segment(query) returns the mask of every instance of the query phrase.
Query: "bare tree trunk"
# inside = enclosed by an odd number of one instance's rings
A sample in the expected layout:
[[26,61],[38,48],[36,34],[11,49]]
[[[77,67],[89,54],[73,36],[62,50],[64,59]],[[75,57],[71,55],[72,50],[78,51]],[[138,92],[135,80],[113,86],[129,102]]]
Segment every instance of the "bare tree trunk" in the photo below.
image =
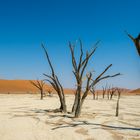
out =
[[44,92],[43,94],[44,90],[44,88],[43,90],[45,83],[45,82],[41,80],[42,81],[36,80],[36,82],[32,81],[30,81],[31,84],[40,90],[40,99],[43,100],[43,96]]
[[41,98],[39,99],[43,100],[43,90],[41,90]]
[[96,95],[94,91],[93,96],[94,101],[95,99],[95,95]]
[[119,113],[119,103],[122,90],[118,88],[117,90],[118,92],[118,96],[116,108],[116,112],[115,116],[118,117]]
[[80,116],[82,107],[84,100],[80,100],[82,101],[79,101],[75,112],[75,117],[78,118]]
[[[82,98],[79,103],[76,109],[75,113],[75,117],[78,118],[81,114],[82,107],[85,100],[85,98]],[[87,92],[83,93],[86,94],[86,93]]]
[[110,100],[112,100],[114,93],[111,93],[110,96]]
[[[74,102],[72,109],[72,114],[74,114],[76,110],[78,103],[78,93],[75,93],[75,97]],[[77,92],[79,92],[78,90]]]
[[104,100],[105,93],[103,93],[103,98]]
[[80,116],[81,112],[81,108],[80,101],[78,101],[77,106],[75,112],[75,116],[76,118]]
[[67,111],[67,109],[65,97],[64,93],[63,93],[62,106],[63,106],[62,110],[65,114]]
[[93,96],[93,100],[95,100],[95,89],[93,88],[91,88],[90,91],[91,92]]
[[58,79],[57,75],[56,75],[53,67],[50,60],[48,53],[43,44],[42,45],[42,46],[45,52],[47,60],[51,70],[51,75],[43,74],[47,77],[46,81],[48,81],[50,83],[57,93],[60,101],[60,108],[57,110],[65,113],[67,112],[67,109],[66,104],[64,91],[62,86],[59,80]]
[[112,98],[115,93],[117,89],[118,88],[113,88],[113,86],[110,90],[110,100],[112,100]]
[[107,91],[107,83],[105,87],[101,87],[103,88],[102,93],[103,91],[102,96],[103,94],[103,100]]
[[119,99],[117,100],[116,113],[116,118],[119,114]]

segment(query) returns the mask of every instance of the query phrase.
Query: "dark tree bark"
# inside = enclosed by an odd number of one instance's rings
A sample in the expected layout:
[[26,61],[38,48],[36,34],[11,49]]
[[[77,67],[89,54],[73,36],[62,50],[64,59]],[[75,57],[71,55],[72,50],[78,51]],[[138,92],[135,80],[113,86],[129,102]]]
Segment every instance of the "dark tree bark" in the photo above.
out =
[[118,96],[116,108],[116,111],[115,116],[118,117],[119,113],[119,103],[122,90],[118,88],[117,87]]
[[42,79],[41,81],[37,80],[35,81],[37,82],[31,81],[30,82],[31,84],[40,90],[40,95],[41,95],[40,99],[43,100],[44,94],[44,88],[43,90],[45,83]]
[[117,90],[117,88],[113,88],[113,86],[110,90],[110,101]]
[[[76,79],[77,85],[76,83],[77,87],[76,90],[74,103],[72,109],[72,113],[74,113],[76,118],[77,117],[80,115],[82,105],[84,100],[87,95],[85,94],[88,94],[89,89],[88,88],[90,79],[92,75],[92,74],[89,75],[91,76],[87,78],[87,84],[88,84],[86,88],[86,91],[82,94],[84,95],[81,95],[82,91],[82,87],[83,81],[82,82],[83,76],[83,75],[87,66],[89,60],[96,50],[97,47],[94,48],[90,53],[88,52],[87,51],[86,56],[87,57],[83,58],[84,53],[83,52],[82,44],[81,40],[79,40],[80,44],[80,55],[78,60],[79,60],[78,62],[76,61],[74,49],[75,49],[75,45],[72,45],[69,41],[69,46],[71,53],[72,58],[73,72]],[[98,43],[97,41],[97,43],[96,46]]]
[[86,56],[87,57],[83,58],[83,48],[81,40],[79,40],[80,44],[80,55],[78,61],[79,59],[78,63],[76,60],[74,51],[75,47],[75,45],[72,45],[70,42],[69,45],[70,49],[72,58],[73,72],[76,79],[77,85],[76,83],[77,87],[76,90],[74,103],[72,109],[72,113],[74,113],[75,117],[79,117],[81,112],[82,106],[86,97],[87,97],[88,93],[91,89],[92,87],[94,90],[94,86],[99,82],[102,80],[113,77],[120,75],[120,73],[110,76],[111,75],[103,76],[106,71],[112,66],[112,64],[107,67],[95,80],[91,79],[92,78],[92,74],[90,71],[90,73],[86,75],[87,80],[86,81],[86,87],[84,92],[82,94],[82,89],[83,83],[82,78],[83,80],[83,75],[90,59],[91,57],[95,52],[97,48],[98,47],[96,47],[99,42],[96,43],[94,49],[90,50],[92,51],[90,52],[87,51]]
[[107,91],[107,83],[106,86],[101,88],[104,90],[102,90],[103,100]]
[[131,36],[131,35],[126,32],[126,33],[133,42],[136,48],[139,55],[140,57],[140,34],[135,38]]
[[57,93],[59,98],[60,103],[60,107],[57,111],[63,112],[66,113],[67,111],[66,103],[65,98],[64,91],[62,86],[56,74],[55,73],[54,69],[52,65],[47,51],[43,44],[42,45],[42,46],[45,52],[47,60],[51,70],[51,75],[44,74],[45,77],[46,75],[47,79],[44,79],[49,82]]

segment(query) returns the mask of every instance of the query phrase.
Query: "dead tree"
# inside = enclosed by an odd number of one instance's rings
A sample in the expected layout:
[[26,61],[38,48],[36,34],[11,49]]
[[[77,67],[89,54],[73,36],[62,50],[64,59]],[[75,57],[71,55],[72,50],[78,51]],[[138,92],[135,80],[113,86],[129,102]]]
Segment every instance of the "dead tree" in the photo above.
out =
[[103,91],[102,89],[103,100],[104,98],[104,97],[107,91],[107,83],[105,87],[102,87]]
[[80,55],[78,61],[79,59],[78,63],[76,60],[74,51],[75,47],[75,45],[72,45],[70,42],[69,45],[70,49],[72,58],[73,72],[76,79],[77,84],[75,85],[77,85],[77,89],[76,90],[74,103],[72,109],[72,113],[74,113],[75,117],[79,117],[81,112],[82,106],[84,101],[87,96],[89,91],[90,91],[91,87],[95,88],[93,87],[100,81],[107,78],[114,77],[121,74],[118,74],[120,73],[111,76],[109,75],[102,77],[105,72],[112,66],[112,64],[107,67],[95,80],[92,80],[92,75],[91,71],[90,73],[86,75],[87,80],[86,81],[86,86],[85,90],[82,95],[82,87],[83,83],[82,78],[83,80],[83,75],[90,59],[91,57],[95,52],[97,48],[96,45],[97,47],[98,41],[95,45],[95,49],[94,47],[91,51],[92,52],[88,52],[87,50],[86,56],[87,57],[83,58],[84,53],[83,52],[83,48],[81,40],[79,40],[80,44]]
[[91,87],[90,92],[91,92],[93,96],[93,100],[95,100],[95,93],[96,95],[94,87]]
[[118,117],[119,113],[119,103],[122,90],[118,88],[117,87],[118,96],[116,108],[116,111],[115,116]]
[[135,38],[133,37],[125,31],[126,33],[133,42],[134,43],[136,48],[139,55],[140,57],[140,34]]
[[29,82],[38,89],[40,90],[40,95],[41,95],[40,99],[43,100],[44,94],[44,87],[45,83],[42,79],[41,81],[37,80],[35,81],[37,82],[31,81]]
[[[118,73],[113,75],[102,76],[110,69],[111,66],[112,68],[112,64],[110,64],[110,65],[106,67],[104,71],[100,74],[99,75],[95,80],[91,79],[92,81],[91,87],[93,88],[96,84],[102,80],[115,77],[120,75],[122,74]],[[108,90],[106,85],[106,89],[108,100],[109,98],[109,97],[111,89],[109,86]]]
[[110,90],[110,100],[111,100],[117,89],[118,88],[113,88],[113,86]]
[[52,65],[47,51],[43,44],[42,45],[43,50],[44,49],[47,60],[51,70],[51,75],[45,74],[43,75],[47,77],[47,79],[44,79],[49,82],[57,93],[59,98],[60,104],[60,108],[56,110],[59,112],[59,111],[62,112],[66,113],[67,111],[65,97],[63,88],[56,74],[55,73],[54,69]]
[[107,89],[107,98],[109,101],[110,97],[110,92],[111,90],[110,85]]
[[74,113],[76,118],[77,117],[80,115],[81,107],[86,96],[87,96],[88,92],[90,89],[89,90],[89,85],[91,78],[92,75],[91,72],[87,78],[86,90],[85,91],[83,94],[83,96],[81,95],[82,91],[82,87],[83,81],[82,82],[83,76],[83,75],[87,66],[89,60],[94,53],[97,47],[94,48],[90,53],[88,52],[87,51],[86,56],[87,57],[83,58],[84,53],[83,52],[82,44],[81,40],[79,40],[80,44],[80,53],[79,60],[77,63],[75,56],[75,45],[72,45],[70,41],[69,44],[69,46],[71,53],[72,58],[73,72],[76,79],[77,85],[76,83],[77,87],[76,90],[74,103],[72,109],[72,113]]

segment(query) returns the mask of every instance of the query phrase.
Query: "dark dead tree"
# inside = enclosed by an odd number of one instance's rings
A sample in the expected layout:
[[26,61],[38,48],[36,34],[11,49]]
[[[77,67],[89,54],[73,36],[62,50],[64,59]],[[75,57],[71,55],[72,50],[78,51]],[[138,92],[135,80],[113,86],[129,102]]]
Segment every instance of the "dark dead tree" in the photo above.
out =
[[125,31],[126,33],[133,42],[134,43],[136,48],[139,55],[140,57],[140,34],[135,38],[133,37]]
[[107,91],[107,83],[105,87],[103,85],[102,90],[102,94],[104,100],[104,97]]
[[[98,75],[96,79],[95,77],[95,80],[91,78],[89,79],[91,79],[91,83],[89,85],[89,89],[94,89],[94,88],[96,85],[97,84],[101,81],[106,79],[115,77],[120,75],[120,73],[119,73],[112,75],[108,75],[104,76],[104,75],[112,66],[112,64],[110,64],[110,65],[106,67],[104,71],[100,74],[99,73],[99,77]],[[98,92],[97,95],[96,99],[98,99]]]
[[60,108],[55,111],[62,112],[66,113],[67,111],[65,97],[63,88],[56,74],[55,73],[54,69],[52,65],[47,51],[43,44],[42,45],[43,50],[44,49],[47,60],[51,70],[51,75],[45,74],[43,75],[47,77],[47,79],[44,79],[49,82],[57,93],[59,98],[60,104]]
[[29,82],[38,89],[40,90],[40,95],[41,95],[40,99],[43,100],[44,94],[44,87],[45,83],[42,79],[41,81],[37,80],[35,81],[37,82],[31,81]]
[[[110,64],[110,65],[106,67],[104,71],[100,74],[99,73],[99,77],[98,75],[97,78],[95,80],[91,79],[92,82],[91,87],[94,88],[94,86],[102,80],[105,80],[106,79],[115,77],[120,75],[122,74],[118,73],[113,75],[108,75],[104,76],[104,75],[112,66],[112,64]],[[111,90],[109,86],[108,90],[106,85],[106,90],[108,99],[109,99],[110,91]]]
[[110,101],[117,90],[117,88],[113,88],[113,86],[110,90]]
[[116,111],[115,116],[118,117],[119,113],[119,103],[122,90],[122,89],[117,88],[118,96],[116,107]]
[[[71,53],[72,58],[73,72],[76,79],[76,86],[77,84],[76,90],[74,103],[72,109],[72,113],[75,114],[75,117],[78,117],[80,114],[81,109],[80,109],[83,103],[83,102],[87,95],[89,90],[90,90],[89,87],[90,80],[92,75],[91,72],[89,75],[91,76],[87,76],[86,90],[85,91],[83,94],[83,96],[81,95],[82,91],[82,87],[83,81],[82,82],[83,76],[83,75],[87,66],[89,60],[94,53],[97,47],[95,46],[95,47],[91,52],[87,52],[85,58],[83,58],[84,53],[83,52],[83,48],[81,40],[79,40],[80,44],[80,55],[77,63],[77,60],[76,62],[75,53],[75,45],[72,45],[70,41],[69,44],[69,46]],[[96,45],[99,43],[97,41]]]
[[107,67],[94,81],[92,78],[92,73],[86,74],[86,79],[87,77],[86,83],[86,87],[84,92],[82,94],[82,89],[83,83],[82,78],[83,80],[83,75],[90,59],[91,57],[95,52],[97,48],[98,47],[96,47],[99,42],[96,43],[94,48],[89,53],[87,50],[86,56],[87,57],[83,58],[84,53],[83,52],[83,48],[81,40],[79,40],[80,44],[80,55],[78,61],[79,59],[78,63],[76,60],[74,51],[75,47],[75,45],[72,45],[70,42],[69,45],[70,49],[72,58],[73,72],[76,79],[77,84],[75,85],[77,85],[77,89],[76,90],[74,103],[72,109],[72,113],[76,114],[75,115],[75,117],[79,117],[81,112],[82,106],[86,97],[87,97],[88,93],[91,89],[92,87],[93,89],[95,85],[102,80],[112,77],[114,77],[120,75],[120,73],[110,76],[111,75],[103,76],[106,71],[112,66],[112,64]]

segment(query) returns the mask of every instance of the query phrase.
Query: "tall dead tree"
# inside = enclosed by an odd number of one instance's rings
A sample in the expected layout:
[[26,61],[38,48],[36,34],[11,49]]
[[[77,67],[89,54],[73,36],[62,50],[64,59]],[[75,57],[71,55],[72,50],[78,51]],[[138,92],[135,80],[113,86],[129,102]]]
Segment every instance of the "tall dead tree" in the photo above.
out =
[[82,89],[83,83],[82,78],[83,80],[83,75],[90,59],[91,57],[95,52],[97,48],[98,47],[96,47],[99,42],[96,43],[94,48],[89,53],[87,50],[86,55],[86,56],[87,57],[83,58],[84,53],[83,52],[83,48],[81,40],[79,40],[80,44],[80,55],[77,63],[75,55],[74,51],[75,49],[75,45],[74,45],[70,43],[69,44],[70,49],[72,58],[73,72],[76,79],[77,85],[76,83],[77,87],[76,90],[74,103],[72,109],[72,113],[74,113],[75,117],[79,117],[81,112],[82,106],[86,97],[87,97],[88,93],[92,87],[93,89],[95,85],[100,81],[104,79],[111,78],[109,77],[114,77],[121,74],[118,74],[120,73],[111,76],[109,75],[103,77],[103,75],[112,65],[112,64],[107,67],[94,81],[92,78],[92,73],[86,74],[86,79],[87,77],[85,90],[82,94]]
[[133,42],[136,48],[139,55],[140,57],[140,34],[135,38],[131,35],[126,32],[128,31],[125,31],[126,33]]
[[59,98],[60,104],[60,108],[56,110],[59,112],[59,111],[62,112],[66,113],[67,111],[65,97],[63,88],[56,74],[55,73],[54,69],[52,65],[47,51],[43,44],[42,43],[42,47],[44,50],[47,60],[51,70],[51,75],[45,74],[43,75],[47,77],[47,79],[44,79],[49,82],[57,93]]
[[82,44],[81,40],[79,40],[80,44],[80,54],[78,62],[76,61],[75,54],[75,45],[71,44],[71,42],[69,42],[69,46],[71,53],[72,58],[73,72],[76,79],[77,85],[76,83],[77,87],[76,90],[74,103],[72,109],[72,113],[74,113],[76,118],[77,117],[79,116],[80,109],[81,110],[80,108],[86,95],[89,90],[89,85],[91,78],[92,75],[91,72],[89,77],[87,77],[86,91],[87,92],[83,93],[83,97],[81,94],[82,92],[82,88],[83,80],[82,82],[83,76],[83,75],[87,66],[89,60],[94,53],[97,47],[94,48],[90,53],[88,52],[87,51],[86,56],[87,57],[83,58],[84,53],[83,52]]
[[44,94],[44,87],[45,83],[42,79],[41,81],[37,80],[34,82],[35,81],[30,81],[30,83],[38,89],[40,90],[40,95],[41,95],[40,99],[43,100]]

